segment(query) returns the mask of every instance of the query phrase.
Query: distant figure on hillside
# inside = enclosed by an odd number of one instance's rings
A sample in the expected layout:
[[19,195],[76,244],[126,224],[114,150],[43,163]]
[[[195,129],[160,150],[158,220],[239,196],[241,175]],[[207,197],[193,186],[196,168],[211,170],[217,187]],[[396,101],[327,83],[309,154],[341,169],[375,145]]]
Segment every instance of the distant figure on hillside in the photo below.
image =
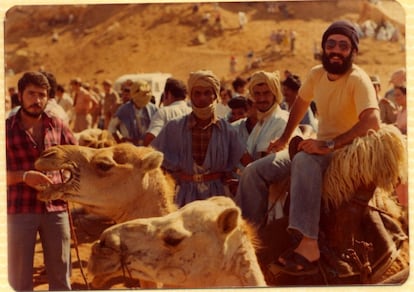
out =
[[230,73],[234,74],[235,73],[237,72],[236,65],[237,67],[237,60],[235,56],[231,56],[230,59]]
[[290,30],[290,52],[293,54],[295,54],[295,46],[296,38],[297,34],[295,30]]
[[238,12],[239,24],[239,29],[242,30],[243,30],[245,26],[247,23],[247,17],[245,13],[240,11]]

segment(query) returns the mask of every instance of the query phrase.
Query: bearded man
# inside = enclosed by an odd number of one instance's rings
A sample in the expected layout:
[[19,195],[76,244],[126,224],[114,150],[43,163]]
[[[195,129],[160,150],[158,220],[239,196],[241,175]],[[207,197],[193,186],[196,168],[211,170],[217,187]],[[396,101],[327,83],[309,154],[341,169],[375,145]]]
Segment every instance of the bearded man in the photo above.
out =
[[[323,181],[323,175],[329,164],[335,150],[351,143],[355,138],[367,135],[370,130],[378,130],[380,126],[379,110],[374,89],[368,75],[352,62],[358,51],[359,40],[357,31],[351,22],[345,21],[336,21],[329,26],[323,35],[321,44],[323,52],[322,65],[313,67],[299,90],[298,96],[290,112],[288,123],[281,137],[270,143],[268,151],[273,153],[248,165],[242,175],[236,200],[241,208],[243,216],[257,225],[263,222],[267,206],[268,187],[272,182],[280,181],[290,175],[290,199],[288,231],[296,235],[299,243],[282,254],[275,262],[281,271],[294,275],[307,275],[317,273],[320,254],[318,243],[319,223]],[[316,102],[319,114],[319,126],[316,139],[305,139],[298,144],[298,152],[291,161],[286,149],[293,133],[309,107],[312,100]]]
[[168,122],[150,145],[164,153],[163,167],[174,176],[179,187],[175,202],[180,207],[195,200],[206,199],[213,196],[222,195],[228,192],[225,187],[228,178],[231,178],[231,173],[234,167],[241,161],[245,165],[251,160],[236,131],[228,122],[222,119],[218,119],[215,113],[215,108],[220,89],[220,81],[213,72],[206,70],[202,70],[190,73],[187,85],[190,96],[192,108],[191,113],[177,119]]
[[[281,109],[280,105],[283,99],[281,88],[280,80],[278,72],[272,72],[258,71],[251,76],[249,84],[249,91],[251,98],[254,102],[257,112],[257,122],[249,136],[247,142],[247,147],[249,152],[253,159],[257,159],[263,157],[268,154],[267,150],[270,142],[275,139],[281,136],[287,123],[289,113],[286,111]],[[299,135],[301,131],[297,130],[295,134]]]
[[59,171],[45,174],[34,170],[34,163],[43,151],[55,145],[76,144],[76,140],[67,125],[59,118],[50,116],[45,110],[50,92],[50,85],[46,76],[39,72],[26,72],[18,82],[18,91],[21,107],[16,114],[6,120],[7,191],[8,263],[8,270],[9,282],[12,288],[18,291],[28,291],[33,290],[33,263],[37,233],[39,233],[42,245],[49,286],[49,290],[71,290],[70,277],[70,229],[66,203],[60,200],[45,202],[37,200],[37,192],[49,184],[62,182]]

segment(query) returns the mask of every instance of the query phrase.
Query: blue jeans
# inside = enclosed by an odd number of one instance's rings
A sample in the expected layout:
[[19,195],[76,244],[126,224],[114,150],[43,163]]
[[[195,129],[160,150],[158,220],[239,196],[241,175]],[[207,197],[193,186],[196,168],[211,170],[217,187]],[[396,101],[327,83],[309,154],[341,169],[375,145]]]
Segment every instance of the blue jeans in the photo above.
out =
[[28,291],[33,290],[33,275],[34,255],[37,231],[39,233],[42,244],[44,259],[49,285],[49,290],[71,290],[70,277],[70,228],[67,212],[53,212],[42,214],[10,214],[7,216],[8,228],[8,272],[9,282],[12,288],[19,291]]
[[323,175],[331,160],[333,154],[321,155],[313,155],[302,152],[298,152],[291,162],[287,150],[274,154],[270,154],[249,164],[244,170],[240,180],[237,194],[235,200],[239,207],[241,208],[243,217],[257,226],[264,222],[268,203],[268,189],[270,184],[282,180],[291,174],[290,195],[290,207],[289,224],[288,229],[294,229],[306,236],[314,239],[318,239],[321,199],[322,195]]
[[268,193],[269,185],[276,181],[280,181],[289,176],[291,162],[289,156],[288,151],[282,151],[275,154],[270,154],[251,163],[244,169],[241,177],[240,178],[238,189],[235,199],[236,203],[241,209],[243,217],[255,225],[258,226],[264,222],[268,206]]

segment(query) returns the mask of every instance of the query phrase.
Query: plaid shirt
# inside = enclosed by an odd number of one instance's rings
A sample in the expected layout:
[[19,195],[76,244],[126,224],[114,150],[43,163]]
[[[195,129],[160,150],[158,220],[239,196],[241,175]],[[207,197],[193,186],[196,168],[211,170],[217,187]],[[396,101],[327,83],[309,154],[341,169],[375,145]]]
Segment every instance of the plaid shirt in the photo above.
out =
[[207,151],[210,140],[212,133],[212,126],[214,125],[220,128],[220,123],[215,116],[208,125],[204,127],[199,126],[195,117],[192,112],[189,117],[189,127],[192,132],[192,148],[193,158],[195,162],[199,165],[203,165]]
[[[33,170],[35,160],[41,155],[42,151],[55,145],[72,144],[77,144],[76,140],[68,127],[59,119],[51,117],[44,113],[42,117],[43,122],[44,140],[43,142],[44,146],[38,145],[22,126],[20,110],[18,113],[6,120],[6,149],[7,171],[22,171]],[[66,210],[66,203],[61,200],[46,202],[39,201],[36,197],[37,191],[23,183],[7,186],[7,210],[8,214],[28,213],[42,213]],[[54,183],[60,183],[61,179],[58,171],[48,173]]]

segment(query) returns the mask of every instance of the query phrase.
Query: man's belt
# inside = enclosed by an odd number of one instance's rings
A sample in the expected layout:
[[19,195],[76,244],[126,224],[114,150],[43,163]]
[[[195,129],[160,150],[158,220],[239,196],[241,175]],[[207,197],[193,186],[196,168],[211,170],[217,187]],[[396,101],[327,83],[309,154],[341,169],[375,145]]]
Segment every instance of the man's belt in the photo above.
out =
[[218,172],[203,174],[194,174],[192,175],[184,173],[183,174],[182,172],[177,174],[178,179],[182,181],[192,182],[196,182],[198,183],[215,180],[221,179],[225,177],[225,173],[223,172]]

